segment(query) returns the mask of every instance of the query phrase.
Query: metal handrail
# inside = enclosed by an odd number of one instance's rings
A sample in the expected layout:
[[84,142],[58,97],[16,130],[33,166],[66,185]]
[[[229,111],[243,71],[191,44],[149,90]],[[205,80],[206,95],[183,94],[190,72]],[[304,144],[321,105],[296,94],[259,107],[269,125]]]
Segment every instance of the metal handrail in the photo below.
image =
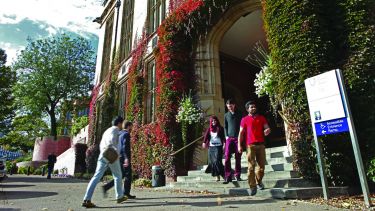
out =
[[203,139],[204,136],[202,136],[196,139],[190,143],[186,145],[178,150],[170,154],[170,156],[172,156],[176,155],[176,154],[190,146],[200,140]]

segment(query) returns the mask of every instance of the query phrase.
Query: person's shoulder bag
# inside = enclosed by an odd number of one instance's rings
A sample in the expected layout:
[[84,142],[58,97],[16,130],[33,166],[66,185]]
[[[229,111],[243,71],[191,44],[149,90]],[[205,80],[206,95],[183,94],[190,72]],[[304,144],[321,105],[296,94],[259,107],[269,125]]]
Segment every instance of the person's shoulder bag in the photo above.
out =
[[117,160],[119,156],[117,152],[117,150],[110,146],[106,148],[105,149],[103,153],[103,157],[107,160],[108,160],[108,162],[112,164],[113,163]]

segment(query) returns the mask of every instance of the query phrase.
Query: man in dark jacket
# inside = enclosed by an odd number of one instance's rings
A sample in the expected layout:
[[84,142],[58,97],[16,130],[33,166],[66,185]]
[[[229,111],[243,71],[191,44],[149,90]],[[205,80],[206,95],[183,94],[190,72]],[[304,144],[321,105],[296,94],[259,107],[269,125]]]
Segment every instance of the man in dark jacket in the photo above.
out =
[[[120,132],[119,137],[120,160],[120,163],[122,167],[122,172],[124,179],[125,177],[124,184],[124,195],[128,197],[129,199],[133,199],[137,197],[130,194],[132,180],[132,176],[131,157],[131,147],[130,134],[133,126],[132,122],[128,121],[126,121],[123,127],[124,129]],[[104,194],[111,188],[112,188],[114,184],[113,180],[103,186],[103,190]]]
[[224,116],[224,130],[226,138],[225,151],[225,165],[224,163],[225,178],[224,185],[232,181],[231,157],[234,152],[235,158],[235,176],[238,182],[241,180],[241,157],[242,153],[239,153],[237,148],[238,144],[238,137],[242,115],[236,108],[234,100],[228,99],[226,103],[227,109],[228,107],[228,112]]
[[48,168],[48,172],[47,179],[51,179],[51,175],[54,169],[54,165],[56,162],[56,155],[54,153],[50,153],[48,156],[48,162],[47,164]]

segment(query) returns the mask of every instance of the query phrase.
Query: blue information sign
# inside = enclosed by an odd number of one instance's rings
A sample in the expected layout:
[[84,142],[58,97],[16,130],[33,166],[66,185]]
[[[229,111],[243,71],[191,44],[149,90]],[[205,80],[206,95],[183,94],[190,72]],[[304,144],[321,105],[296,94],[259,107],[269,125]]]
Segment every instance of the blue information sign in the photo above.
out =
[[315,128],[317,136],[321,136],[331,134],[350,131],[349,130],[348,125],[347,118],[339,118],[341,119],[336,119],[323,122],[315,123]]

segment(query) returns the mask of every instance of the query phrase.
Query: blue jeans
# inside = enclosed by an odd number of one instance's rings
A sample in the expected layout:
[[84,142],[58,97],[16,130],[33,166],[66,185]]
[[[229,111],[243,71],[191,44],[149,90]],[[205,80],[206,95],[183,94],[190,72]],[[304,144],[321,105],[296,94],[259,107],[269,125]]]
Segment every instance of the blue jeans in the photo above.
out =
[[96,186],[99,182],[100,180],[103,176],[108,167],[110,168],[114,179],[116,199],[122,198],[123,196],[122,177],[122,173],[120,163],[118,158],[114,163],[111,164],[101,156],[99,156],[95,173],[93,177],[91,179],[88,185],[85,196],[84,195],[84,200],[91,200],[94,191]]

